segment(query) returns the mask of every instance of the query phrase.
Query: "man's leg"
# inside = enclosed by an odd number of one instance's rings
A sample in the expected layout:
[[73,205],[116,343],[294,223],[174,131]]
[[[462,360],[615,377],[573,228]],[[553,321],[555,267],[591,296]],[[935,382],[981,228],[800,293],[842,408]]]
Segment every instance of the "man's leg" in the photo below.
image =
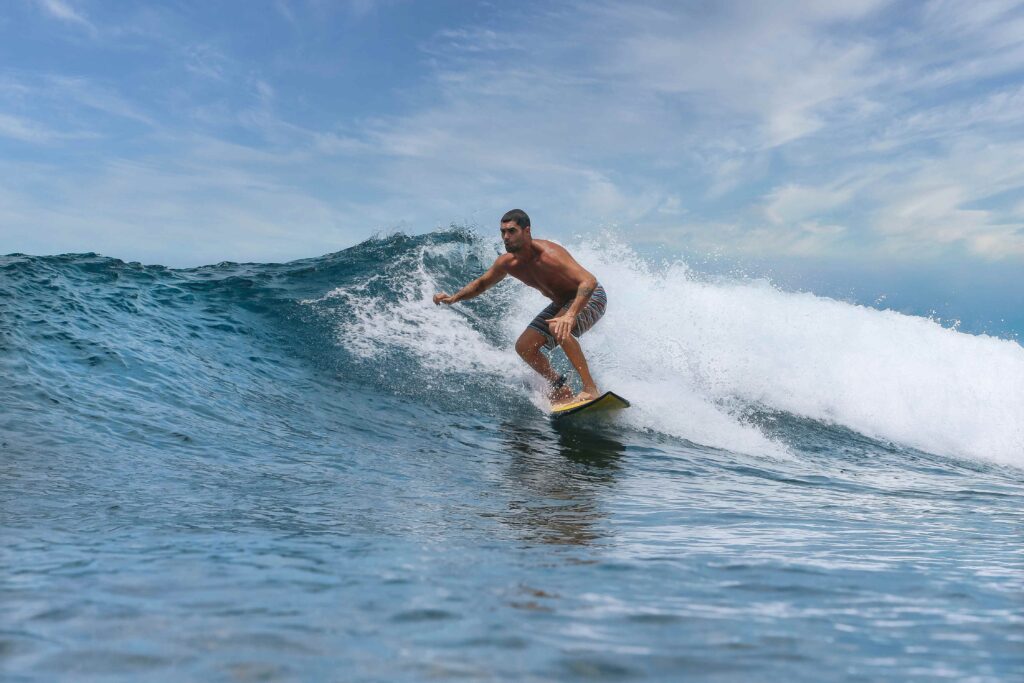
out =
[[588,365],[578,341],[571,333],[561,345],[567,357],[577,371],[583,383],[583,390],[576,398],[587,400],[594,399],[599,396],[599,390],[589,371]]
[[[540,332],[528,327],[520,336],[515,346],[517,352],[529,365],[546,379],[551,385],[559,380],[560,376],[551,366],[549,360],[541,350],[547,340]],[[567,386],[563,386],[550,393],[553,400],[562,400],[571,397],[571,391]]]

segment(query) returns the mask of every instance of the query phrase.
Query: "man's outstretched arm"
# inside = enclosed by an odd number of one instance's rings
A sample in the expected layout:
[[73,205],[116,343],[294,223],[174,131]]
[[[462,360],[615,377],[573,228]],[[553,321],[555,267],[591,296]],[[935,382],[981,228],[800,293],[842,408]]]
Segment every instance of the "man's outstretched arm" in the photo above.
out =
[[462,300],[471,299],[479,295],[506,277],[507,273],[503,266],[502,257],[499,257],[494,263],[484,274],[465,286],[453,295],[449,295],[443,292],[435,294],[433,298],[435,305],[443,304],[450,305]]

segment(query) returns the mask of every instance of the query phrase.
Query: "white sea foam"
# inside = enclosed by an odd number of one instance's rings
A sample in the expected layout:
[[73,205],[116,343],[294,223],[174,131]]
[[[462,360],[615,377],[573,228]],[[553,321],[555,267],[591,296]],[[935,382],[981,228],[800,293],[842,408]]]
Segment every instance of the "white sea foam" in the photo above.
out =
[[[1024,348],[1015,342],[949,330],[931,320],[863,307],[808,294],[781,291],[762,281],[706,282],[697,277],[682,263],[655,270],[623,245],[602,239],[603,247],[567,244],[577,259],[596,274],[609,293],[608,315],[581,340],[599,384],[629,397],[635,404],[622,418],[634,426],[680,437],[705,445],[743,452],[780,454],[784,449],[742,418],[747,407],[759,406],[846,427],[866,435],[940,454],[1024,465]],[[428,373],[489,373],[520,386],[533,377],[511,349],[515,337],[547,302],[539,293],[516,284],[487,295],[506,298],[509,312],[502,321],[504,342],[496,346],[474,327],[474,306],[434,307],[429,298],[439,287],[422,262],[423,255],[465,258],[465,245],[426,246],[418,264],[411,264],[387,277],[406,277],[400,301],[384,303],[351,289],[334,291],[331,296],[345,296],[354,315],[341,327],[341,340],[351,351],[368,357],[396,345],[414,355]],[[484,261],[495,256],[493,248],[476,245]]]
[[[389,270],[373,277],[390,279],[391,288],[398,293],[397,300],[379,298],[368,293],[373,281],[335,289],[326,295],[324,299],[339,299],[346,305],[346,314],[339,324],[339,341],[351,353],[369,360],[388,350],[400,349],[415,357],[423,370],[432,375],[485,374],[522,378],[529,376],[518,357],[508,347],[492,345],[479,331],[475,311],[470,307],[433,306],[432,295],[442,288],[424,266],[423,257],[429,255],[444,258],[450,262],[466,257],[466,246],[459,244],[426,246],[411,259],[394,263]],[[474,249],[485,258],[493,258],[494,251],[478,245]]]
[[584,342],[598,360],[595,365],[603,382],[665,407],[636,410],[648,425],[713,446],[720,426],[706,422],[706,412],[691,413],[693,403],[718,407],[739,401],[847,427],[869,436],[896,442],[938,454],[981,458],[1024,466],[1024,349],[1017,342],[956,332],[928,319],[868,308],[808,294],[780,291],[763,281],[701,282],[682,263],[656,272],[620,244],[608,243],[600,248],[568,245],[571,251],[597,275],[609,292],[609,313]]

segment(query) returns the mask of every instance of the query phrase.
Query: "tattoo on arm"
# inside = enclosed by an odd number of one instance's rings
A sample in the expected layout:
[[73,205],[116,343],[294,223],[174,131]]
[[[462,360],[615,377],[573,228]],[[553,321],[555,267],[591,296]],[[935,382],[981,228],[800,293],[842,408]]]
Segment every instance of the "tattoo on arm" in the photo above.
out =
[[577,294],[570,307],[569,314],[573,316],[578,315],[580,311],[585,306],[595,289],[596,288],[585,285],[581,285],[577,290]]

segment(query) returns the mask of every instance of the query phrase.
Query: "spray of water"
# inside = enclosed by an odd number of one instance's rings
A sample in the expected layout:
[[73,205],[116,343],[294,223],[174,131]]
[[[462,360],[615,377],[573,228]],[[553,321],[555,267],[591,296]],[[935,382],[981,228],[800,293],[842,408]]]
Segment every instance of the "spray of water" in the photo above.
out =
[[[708,446],[749,453],[778,453],[784,449],[744,418],[752,406],[844,426],[871,437],[895,442],[939,454],[1024,465],[1024,349],[1016,342],[956,332],[927,319],[863,307],[803,293],[783,292],[762,281],[709,282],[695,276],[683,262],[656,268],[613,239],[568,247],[577,259],[598,276],[610,295],[607,316],[581,340],[599,384],[629,397],[635,405],[621,417],[634,427],[658,431]],[[469,248],[482,263],[494,258],[494,247],[478,242],[469,247],[463,244],[429,245],[382,277],[391,278],[400,295],[392,301],[374,297],[358,287],[341,288],[328,296],[345,298],[351,313],[339,327],[340,342],[352,352],[368,359],[388,348],[400,348],[417,358],[425,374],[485,373],[507,383],[510,391],[527,391],[540,408],[543,404],[538,384],[527,390],[531,375],[512,350],[513,340],[547,301],[532,289],[505,283],[483,296],[496,297],[503,314],[483,318],[474,305],[435,308],[429,300],[445,274],[424,264],[465,260]],[[483,334],[497,325],[500,335]]]

